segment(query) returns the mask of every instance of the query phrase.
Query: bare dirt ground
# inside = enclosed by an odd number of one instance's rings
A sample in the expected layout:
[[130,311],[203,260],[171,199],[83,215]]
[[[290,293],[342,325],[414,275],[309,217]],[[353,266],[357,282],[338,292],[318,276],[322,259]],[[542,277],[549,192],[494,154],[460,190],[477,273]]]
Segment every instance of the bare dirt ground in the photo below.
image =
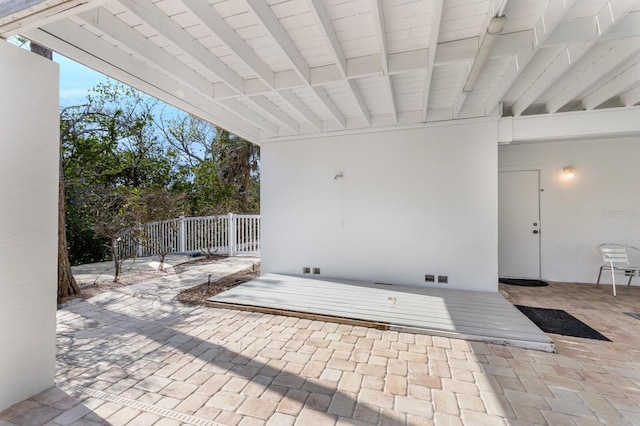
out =
[[[79,298],[86,299],[107,291],[116,290],[136,283],[150,280],[161,277],[169,273],[181,273],[196,265],[215,263],[220,259],[227,257],[214,255],[206,258],[197,259],[189,262],[180,264],[166,271],[142,271],[126,273],[121,276],[118,282],[114,282],[110,279],[97,281],[91,284],[82,286]],[[224,277],[218,281],[214,281],[209,284],[205,282],[199,286],[193,287],[180,293],[176,299],[181,302],[188,305],[199,305],[206,306],[206,300],[211,297],[221,292],[258,277],[260,274],[260,268],[258,263],[255,267]],[[66,302],[76,297],[63,301]]]

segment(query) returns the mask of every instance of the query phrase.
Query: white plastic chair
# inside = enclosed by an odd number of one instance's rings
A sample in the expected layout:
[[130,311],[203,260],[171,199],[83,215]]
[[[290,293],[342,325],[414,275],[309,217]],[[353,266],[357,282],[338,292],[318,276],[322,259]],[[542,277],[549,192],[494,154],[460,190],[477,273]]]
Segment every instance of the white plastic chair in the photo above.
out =
[[636,254],[640,254],[640,249],[634,247],[617,244],[612,244],[608,243],[599,245],[598,249],[603,258],[603,264],[600,268],[597,283],[599,285],[603,269],[604,270],[610,270],[612,278],[613,295],[616,296],[615,272],[623,272],[625,276],[629,276],[627,287],[630,286],[633,276],[640,273],[640,266],[634,266],[629,260],[629,253],[634,250]]

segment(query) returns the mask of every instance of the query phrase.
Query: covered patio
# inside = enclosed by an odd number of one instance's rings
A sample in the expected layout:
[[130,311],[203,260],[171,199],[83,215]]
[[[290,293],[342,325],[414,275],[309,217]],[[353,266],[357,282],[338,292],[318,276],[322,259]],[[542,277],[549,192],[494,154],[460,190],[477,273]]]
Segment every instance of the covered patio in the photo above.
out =
[[[606,241],[639,246],[640,195],[635,186],[640,179],[640,0],[175,0],[0,0],[0,39],[20,35],[218,126],[261,146],[262,272],[293,276],[311,268],[326,277],[475,292],[498,292],[499,247],[513,255],[508,265],[523,266],[509,276],[567,282],[593,282],[600,261],[595,246]],[[239,416],[268,412],[252,423],[267,423],[290,387],[294,400],[330,412],[330,425],[346,417],[391,423],[392,411],[404,413],[401,422],[410,423],[440,414],[479,424],[473,406],[490,416],[527,418],[533,422],[561,423],[567,414],[610,423],[637,422],[637,367],[625,342],[610,354],[605,343],[584,345],[588,358],[583,362],[564,357],[441,337],[366,329],[268,315],[159,306],[169,311],[151,312],[143,301],[119,295],[80,306],[81,311],[60,314],[71,335],[58,335],[59,353],[72,350],[56,377],[101,392],[131,384],[127,399],[153,405],[167,397],[179,399],[190,388],[201,409],[204,398],[219,411],[228,403]],[[12,390],[0,393],[1,409],[54,385],[55,292],[59,155],[58,65],[2,40],[0,44],[0,168],[2,292],[0,303],[0,340],[9,342],[0,355],[0,384]],[[201,373],[193,380],[214,380],[203,396],[195,391],[202,383],[185,384],[189,369],[205,360],[204,367],[249,381],[229,380],[228,392],[211,396],[218,379]],[[499,233],[499,206],[528,205],[515,232]],[[499,178],[530,176],[526,204],[519,188],[499,200]],[[351,393],[352,406],[333,405],[335,390]],[[312,422],[316,411],[310,408],[295,412],[300,422]],[[611,311],[607,321],[621,321],[616,305],[601,301]],[[173,379],[155,377],[177,367],[188,368]],[[359,374],[356,387],[349,379],[339,388],[344,372]],[[315,355],[320,363],[305,373],[302,365]],[[112,344],[141,344],[132,354]],[[359,362],[358,342],[371,352]],[[563,168],[575,170],[574,180],[563,179]],[[266,352],[256,366],[251,359],[267,349],[287,352]],[[140,320],[133,304],[155,322]],[[235,395],[247,386],[251,401]],[[523,389],[540,396],[533,401],[522,395]],[[428,281],[427,276],[448,277],[444,282]],[[106,331],[93,330],[91,325],[105,323]],[[36,268],[28,262],[34,255],[40,260]],[[322,343],[310,336],[320,330]]]

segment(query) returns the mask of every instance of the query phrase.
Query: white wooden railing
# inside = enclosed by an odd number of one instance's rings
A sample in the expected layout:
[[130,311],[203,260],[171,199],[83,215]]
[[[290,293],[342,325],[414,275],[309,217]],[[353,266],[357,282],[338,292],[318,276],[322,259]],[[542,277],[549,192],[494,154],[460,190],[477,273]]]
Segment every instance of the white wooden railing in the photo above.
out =
[[190,253],[199,252],[213,254],[224,254],[230,256],[241,254],[260,255],[260,215],[241,215],[229,213],[221,216],[185,217],[144,224],[124,231],[119,235],[118,246],[120,257],[125,258],[139,256],[148,256],[163,253]]

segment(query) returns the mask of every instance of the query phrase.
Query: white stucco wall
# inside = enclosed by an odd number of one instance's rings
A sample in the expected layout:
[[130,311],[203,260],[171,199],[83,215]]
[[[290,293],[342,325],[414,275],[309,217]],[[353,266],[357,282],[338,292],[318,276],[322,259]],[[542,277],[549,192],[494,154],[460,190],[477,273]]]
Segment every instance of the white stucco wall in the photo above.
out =
[[[320,268],[322,277],[335,277],[425,286],[424,274],[447,275],[449,284],[434,284],[449,288],[497,291],[497,125],[494,120],[418,129],[326,137],[282,142],[264,143],[261,148],[262,164],[262,272],[301,274],[303,267]],[[345,174],[343,178],[333,179],[339,173]]]
[[[499,170],[539,169],[542,189],[541,198],[541,261],[542,277],[549,280],[567,282],[596,282],[601,259],[596,249],[597,244],[609,242],[640,246],[640,137],[621,138],[509,145],[499,147]],[[575,177],[567,180],[562,173],[563,166],[575,166]],[[611,276],[603,276],[605,282],[611,283]]]
[[0,410],[54,385],[55,351],[57,248],[57,206],[59,122],[58,109],[58,65],[0,40],[0,291]]

